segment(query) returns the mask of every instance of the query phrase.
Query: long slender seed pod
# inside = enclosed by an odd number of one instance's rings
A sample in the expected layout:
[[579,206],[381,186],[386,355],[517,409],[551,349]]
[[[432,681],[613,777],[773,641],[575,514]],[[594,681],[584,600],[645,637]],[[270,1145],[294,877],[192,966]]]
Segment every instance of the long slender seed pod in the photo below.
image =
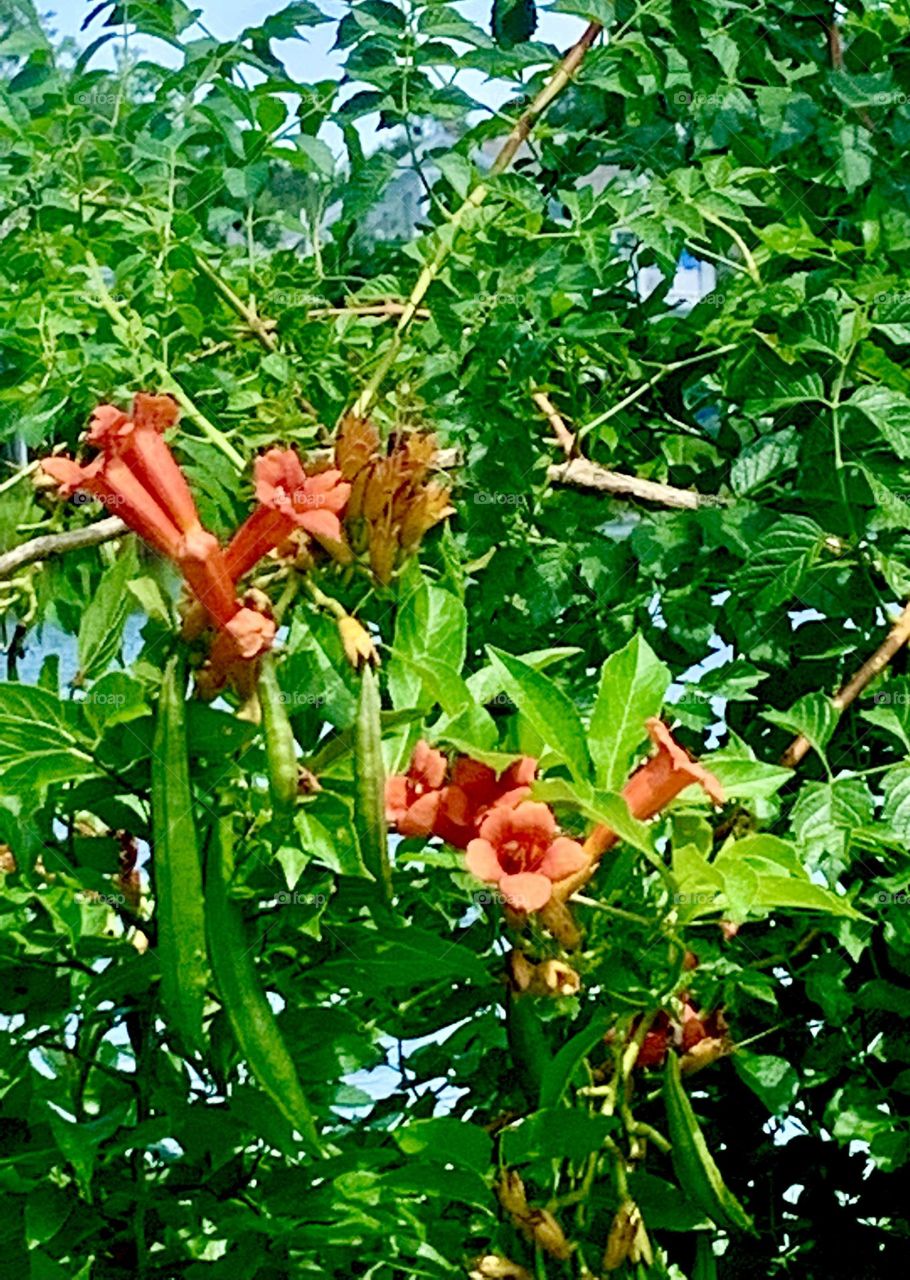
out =
[[153,863],[157,926],[157,949],[161,972],[161,992],[164,1017],[173,1025],[185,1049],[201,1052],[204,1048],[203,1015],[209,975],[206,954],[202,871],[195,823],[189,770],[185,698],[186,670],[182,655],[173,655],[165,668],[158,704],[152,754],[152,807]]
[[285,1119],[298,1131],[305,1144],[313,1150],[322,1151],[322,1145],[297,1070],[259,979],[240,909],[230,895],[230,885],[233,874],[233,841],[232,818],[224,817],[216,823],[209,846],[206,872],[205,914],[209,953],[219,998],[237,1044],[254,1077]]
[[388,830],[385,815],[385,776],[381,742],[380,697],[377,677],[368,664],[363,670],[355,731],[355,822],[364,865],[376,880],[386,901],[391,897],[391,873],[388,854]]
[[683,1190],[718,1225],[732,1230],[754,1232],[753,1221],[739,1201],[726,1186],[706,1142],[683,1085],[678,1055],[672,1052],[668,1055],[663,1090],[667,1116],[673,1166]]

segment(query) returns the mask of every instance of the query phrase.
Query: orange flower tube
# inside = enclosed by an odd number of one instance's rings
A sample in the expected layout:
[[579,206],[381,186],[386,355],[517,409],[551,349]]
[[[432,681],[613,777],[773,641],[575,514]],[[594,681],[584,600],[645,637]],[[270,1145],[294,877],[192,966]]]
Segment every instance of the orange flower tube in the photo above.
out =
[[255,488],[259,505],[235,534],[226,551],[227,572],[234,582],[251,570],[259,560],[288,539],[295,529],[301,528],[330,547],[343,542],[339,517],[350,496],[351,486],[343,480],[340,471],[330,470],[308,477],[294,449],[272,449],[257,459],[255,466]]
[[[723,790],[717,778],[691,757],[673,738],[668,728],[656,717],[645,722],[648,732],[657,752],[637,770],[627,782],[622,792],[633,818],[647,820],[663,810],[685,788],[696,783],[702,786],[712,801],[718,805],[723,803]],[[618,836],[607,825],[600,825],[593,830],[584,843],[585,853],[597,858],[617,842]]]
[[98,407],[92,417],[86,440],[102,451],[95,460],[83,468],[70,458],[54,457],[43,460],[43,469],[56,480],[64,496],[81,489],[97,497],[157,551],[176,562],[189,587],[223,635],[227,650],[238,658],[252,658],[269,647],[276,631],[273,621],[257,610],[243,607],[237,597],[222,549],[214,536],[203,528],[192,495],[184,476],[161,433],[176,422],[179,410],[170,397],[139,394],[134,398],[132,418],[111,404]]

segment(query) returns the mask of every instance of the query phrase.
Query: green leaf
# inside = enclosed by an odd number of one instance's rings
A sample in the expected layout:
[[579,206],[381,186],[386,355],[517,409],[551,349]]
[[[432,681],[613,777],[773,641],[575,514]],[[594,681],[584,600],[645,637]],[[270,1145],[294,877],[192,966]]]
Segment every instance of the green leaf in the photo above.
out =
[[825,749],[836,727],[840,713],[829,698],[820,692],[814,692],[803,696],[786,711],[767,711],[762,713],[763,718],[798,735],[803,735],[822,759],[826,760]]
[[494,0],[491,15],[491,25],[494,38],[502,48],[509,49],[530,39],[537,26],[537,14],[534,0]]
[[588,743],[594,761],[596,784],[609,791],[620,791],[634,761],[634,754],[647,737],[646,720],[659,715],[670,679],[670,672],[642,637],[636,636],[623,648],[606,660],[601,669],[599,688],[589,727]]
[[293,821],[300,840],[302,850],[340,875],[373,879],[364,864],[354,826],[354,815],[348,804],[330,792],[324,791],[298,808]]
[[79,630],[78,647],[80,670],[83,679],[90,679],[101,672],[113,661],[120,649],[125,624],[130,612],[131,603],[128,588],[131,579],[136,576],[138,567],[135,541],[131,538],[115,561],[103,574],[96,591],[85,610]]
[[585,732],[576,708],[566,694],[551,680],[522,661],[488,645],[486,649],[507,694],[543,740],[566,764],[577,781],[586,781],[591,773]]
[[600,1013],[594,1015],[585,1027],[571,1038],[545,1067],[541,1088],[539,1104],[541,1110],[556,1107],[562,1100],[580,1065],[591,1051],[601,1042],[612,1021],[612,1014]]
[[769,910],[783,908],[818,911],[829,914],[857,919],[864,917],[846,899],[814,883],[796,880],[790,877],[760,876],[758,890],[754,902],[754,907]]
[[617,1118],[604,1116],[575,1108],[555,1107],[535,1112],[502,1130],[500,1134],[501,1157],[504,1164],[512,1166],[539,1160],[567,1159],[578,1162],[602,1149],[605,1137],[618,1126]]
[[620,838],[651,857],[655,857],[653,832],[649,826],[633,817],[624,798],[608,792],[598,791],[584,785],[575,785],[564,779],[553,778],[534,782],[532,790],[533,798],[549,804],[566,804],[578,810],[595,823],[609,826]]
[[737,1073],[766,1106],[771,1114],[778,1116],[786,1114],[795,1100],[799,1090],[799,1077],[791,1064],[782,1058],[771,1055],[759,1055],[742,1051],[733,1056],[734,1065]]
[[418,706],[429,709],[436,700],[432,681],[426,683],[413,667],[401,660],[405,658],[418,665],[426,659],[442,663],[459,674],[465,658],[467,620],[464,605],[454,594],[423,580],[399,608],[393,643],[393,658],[388,667],[388,686],[393,705],[397,709]]
[[15,794],[21,790],[41,789],[54,782],[73,781],[94,776],[99,772],[91,753],[91,740],[85,731],[81,709],[77,704],[64,702],[50,691],[34,686],[6,683],[0,685],[0,790],[6,794]]
[[394,1130],[393,1136],[400,1149],[406,1154],[435,1162],[456,1165],[473,1170],[482,1175],[486,1174],[492,1160],[492,1139],[484,1129],[465,1120],[444,1116],[414,1121]]
[[874,427],[902,460],[910,459],[910,398],[882,386],[864,386],[857,389],[846,404],[846,408],[851,416],[855,415]]

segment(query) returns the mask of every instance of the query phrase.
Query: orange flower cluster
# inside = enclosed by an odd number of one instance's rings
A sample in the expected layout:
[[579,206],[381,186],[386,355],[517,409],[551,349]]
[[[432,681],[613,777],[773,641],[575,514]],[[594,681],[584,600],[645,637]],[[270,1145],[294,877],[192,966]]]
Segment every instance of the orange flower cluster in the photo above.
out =
[[58,456],[43,460],[43,469],[57,481],[64,496],[82,490],[98,498],[155,549],[173,561],[222,638],[223,657],[227,660],[252,659],[269,648],[275,633],[274,622],[258,610],[246,607],[237,597],[223,553],[214,535],[203,529],[188,483],[161,434],[178,419],[178,408],[170,397],[139,394],[134,399],[131,416],[111,405],[102,405],[93,413],[86,440],[101,451],[89,465],[81,466],[70,458]]
[[430,477],[437,450],[435,437],[418,431],[398,434],[392,438],[384,453],[380,450],[380,436],[369,420],[348,416],[341,425],[335,442],[335,462],[345,481],[352,485],[344,522],[352,548],[358,554],[366,552],[373,572],[381,583],[387,584],[403,558],[416,552],[425,533],[450,512],[450,490],[447,485]]
[[[496,884],[509,906],[520,911],[540,911],[555,897],[561,901],[591,874],[596,858],[620,838],[606,826],[596,827],[584,845],[559,833],[555,816],[547,805],[530,801],[530,786],[536,774],[536,761],[525,756],[498,777],[491,769],[470,757],[460,756],[450,773],[447,758],[421,739],[415,748],[407,774],[388,778],[386,794],[387,818],[403,836],[436,836],[467,852],[467,867],[482,881]],[[649,719],[646,728],[658,751],[630,777],[622,793],[633,816],[643,821],[656,815],[688,786],[698,782],[716,804],[724,800],[719,780],[680,748],[662,721]]]
[[553,882],[581,868],[586,860],[579,843],[558,834],[556,820],[548,806],[528,800],[537,762],[529,757],[523,757],[498,776],[493,769],[467,756],[458,757],[449,775],[448,760],[422,740],[415,747],[408,773],[388,778],[386,786],[387,818],[402,835],[420,836],[435,835],[466,851],[467,867],[480,879],[497,885],[506,902],[516,910],[536,911],[550,899]]
[[60,455],[43,460],[43,469],[56,480],[64,496],[80,490],[94,495],[156,550],[174,562],[203,612],[200,618],[187,620],[189,635],[209,623],[217,629],[204,677],[207,690],[212,693],[236,676],[239,684],[250,684],[249,662],[270,648],[276,631],[264,598],[239,598],[235,583],[265,555],[285,543],[298,528],[329,542],[342,540],[340,519],[351,490],[336,469],[308,476],[294,450],[271,449],[255,463],[257,507],[224,549],[202,525],[189,486],[162,434],[176,423],[180,412],[170,396],[136,394],[130,415],[108,404],[94,411],[85,440],[100,451],[87,466]]

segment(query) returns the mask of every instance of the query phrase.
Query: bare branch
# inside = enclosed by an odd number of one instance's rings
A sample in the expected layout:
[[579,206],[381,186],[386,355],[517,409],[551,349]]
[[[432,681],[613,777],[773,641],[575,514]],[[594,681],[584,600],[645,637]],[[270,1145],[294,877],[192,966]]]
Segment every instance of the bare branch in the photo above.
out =
[[683,489],[621,473],[615,472],[582,458],[575,458],[565,462],[551,465],[548,469],[548,477],[554,483],[571,487],[628,496],[668,508],[694,510],[701,507],[725,505],[725,499],[712,495],[704,495],[692,490]]
[[127,532],[127,526],[117,517],[109,517],[84,527],[57,534],[40,535],[0,555],[0,579],[7,579],[26,566],[71,551],[93,547],[112,540]]

